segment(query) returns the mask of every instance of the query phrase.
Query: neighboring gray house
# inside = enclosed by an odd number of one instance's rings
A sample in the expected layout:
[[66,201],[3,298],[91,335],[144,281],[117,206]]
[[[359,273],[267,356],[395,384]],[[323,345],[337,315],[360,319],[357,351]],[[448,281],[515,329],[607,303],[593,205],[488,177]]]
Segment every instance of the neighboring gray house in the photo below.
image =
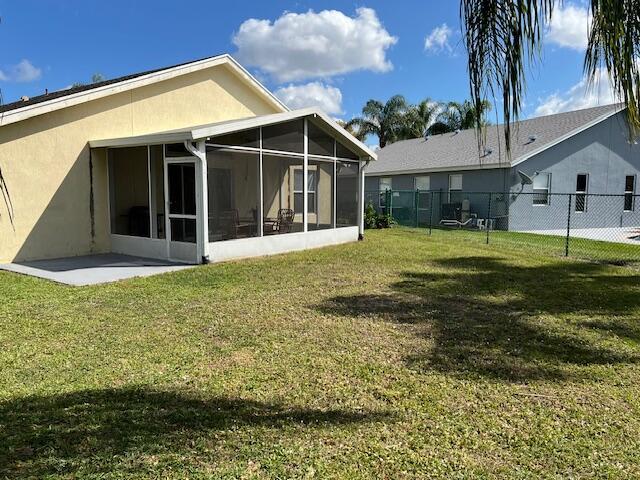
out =
[[[640,145],[629,140],[625,114],[620,105],[610,105],[534,118],[518,122],[513,128],[511,160],[507,159],[502,125],[488,127],[485,133],[484,151],[479,155],[475,129],[396,142],[378,151],[378,161],[367,168],[365,182],[367,197],[377,208],[384,209],[388,200],[392,203],[395,217],[405,207],[417,206],[421,217],[428,211],[428,194],[414,195],[415,190],[432,190],[434,223],[440,219],[446,206],[468,200],[470,213],[482,218],[494,218],[496,228],[515,230],[529,230],[561,228],[566,222],[569,196],[555,194],[572,194],[573,228],[640,226],[640,201],[637,196],[640,171]],[[533,179],[533,185],[522,185],[520,171]],[[494,192],[490,213],[487,192]],[[388,189],[394,191],[391,197],[378,193]]]

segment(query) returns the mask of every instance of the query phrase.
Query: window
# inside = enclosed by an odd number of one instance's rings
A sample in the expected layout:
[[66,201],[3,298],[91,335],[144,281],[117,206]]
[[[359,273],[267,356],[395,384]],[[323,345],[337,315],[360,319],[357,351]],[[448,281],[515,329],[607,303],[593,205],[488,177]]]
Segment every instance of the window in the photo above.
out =
[[432,194],[430,191],[430,176],[417,176],[414,181],[415,185],[415,189],[419,191],[417,196],[418,196],[417,203],[418,201],[418,210],[428,210],[430,207],[430,199]]
[[379,207],[386,207],[386,202],[387,190],[392,190],[392,179],[389,177],[383,177],[379,179]]
[[629,175],[625,177],[624,209],[624,211],[630,212],[635,210],[635,206],[635,197],[634,199],[635,191],[635,182],[636,178],[635,175]]
[[533,205],[541,205],[545,206],[550,204],[550,194],[551,178],[551,174],[542,172],[537,174],[533,179],[533,199],[532,201]]
[[463,176],[460,174],[449,175],[449,203],[462,203],[462,184]]
[[[303,189],[304,181],[303,171],[302,167],[294,167],[294,187],[293,191],[294,197],[294,210],[296,214],[302,214],[304,210],[303,197],[304,193]],[[308,187],[308,212],[316,214],[316,177],[317,169],[309,165],[307,183]]]
[[414,181],[416,190],[430,190],[430,176],[417,176]]
[[577,174],[576,187],[575,210],[577,212],[585,212],[587,207],[588,178],[588,174]]

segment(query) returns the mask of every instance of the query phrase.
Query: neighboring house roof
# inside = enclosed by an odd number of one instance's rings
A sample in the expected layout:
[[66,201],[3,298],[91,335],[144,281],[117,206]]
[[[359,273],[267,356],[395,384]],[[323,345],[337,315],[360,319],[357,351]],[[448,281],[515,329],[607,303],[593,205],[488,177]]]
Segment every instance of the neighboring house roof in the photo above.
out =
[[366,175],[374,175],[496,168],[504,168],[514,166],[623,110],[621,104],[616,104],[544,116],[521,121],[513,125],[510,163],[505,156],[504,125],[487,126],[485,141],[485,152],[479,155],[476,131],[472,129],[421,138],[395,142],[378,151],[378,161],[367,168]]
[[347,146],[363,157],[368,157],[375,161],[378,155],[339,125],[337,122],[316,107],[312,107],[286,112],[231,120],[181,129],[136,136],[111,139],[96,139],[89,142],[91,148],[137,146],[142,145],[166,143],[175,143],[185,141],[194,141],[238,131],[295,120],[306,117],[314,117],[334,133]]
[[52,92],[3,105],[0,105],[0,126],[24,120],[28,118],[93,100],[155,83],[179,76],[219,65],[226,65],[244,81],[255,89],[260,95],[277,108],[283,111],[289,111],[288,107],[283,103],[228,54],[223,54],[194,61],[157,69],[128,75],[105,81]]

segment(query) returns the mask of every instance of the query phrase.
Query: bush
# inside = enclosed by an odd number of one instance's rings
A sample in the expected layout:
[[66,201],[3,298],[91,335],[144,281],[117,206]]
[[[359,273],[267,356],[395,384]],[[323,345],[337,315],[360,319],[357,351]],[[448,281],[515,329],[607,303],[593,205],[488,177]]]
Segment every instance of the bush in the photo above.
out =
[[370,201],[365,208],[365,212],[364,225],[365,229],[371,229],[378,228],[377,223],[378,215],[372,203]]
[[392,216],[388,214],[378,214],[375,209],[372,203],[370,201],[365,208],[365,216],[364,220],[365,228],[368,229],[378,228],[379,229],[392,227],[396,223]]
[[393,218],[390,214],[379,214],[377,220],[377,228],[381,229],[385,228],[389,228],[396,224],[395,220]]

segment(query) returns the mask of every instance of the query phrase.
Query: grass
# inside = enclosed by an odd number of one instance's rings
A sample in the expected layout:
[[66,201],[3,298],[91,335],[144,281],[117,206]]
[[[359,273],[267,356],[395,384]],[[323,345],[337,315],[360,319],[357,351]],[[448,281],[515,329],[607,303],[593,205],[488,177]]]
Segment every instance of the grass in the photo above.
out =
[[[568,248],[570,258],[582,259],[618,265],[640,266],[640,240],[637,245],[587,239],[574,236],[570,238]],[[515,249],[528,253],[535,252],[553,256],[565,256],[567,252],[566,238],[562,236],[494,230],[489,232],[488,239],[488,244],[491,245]],[[434,227],[431,234],[440,238],[451,238],[483,244],[487,243],[487,230],[443,229]],[[428,232],[428,228],[422,228],[423,232]]]
[[288,255],[203,267],[156,277],[85,288],[73,288],[0,272],[0,478],[448,478],[639,478],[640,470],[640,277],[635,269],[542,256],[461,239],[401,228],[368,233],[365,242]]

